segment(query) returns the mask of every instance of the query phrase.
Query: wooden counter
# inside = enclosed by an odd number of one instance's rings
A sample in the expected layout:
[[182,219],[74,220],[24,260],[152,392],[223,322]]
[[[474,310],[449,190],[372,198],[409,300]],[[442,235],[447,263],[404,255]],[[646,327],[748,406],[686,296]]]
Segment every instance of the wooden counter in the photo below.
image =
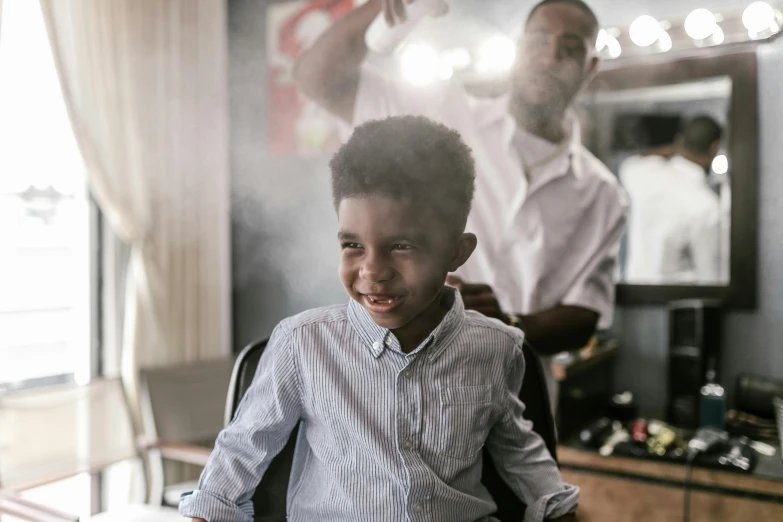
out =
[[[665,522],[682,520],[684,496],[682,485],[685,475],[685,466],[678,464],[663,463],[624,457],[603,457],[594,452],[581,450],[566,446],[558,446],[558,455],[564,480],[581,487],[580,521],[623,522]],[[742,474],[694,467],[691,483],[691,521],[700,522],[783,520],[783,462],[777,454],[773,457],[760,457],[754,473]]]
[[[581,449],[577,446],[559,445],[557,452],[564,480],[581,488],[579,522],[678,522],[683,520],[685,465],[619,456],[602,457],[597,452]],[[777,454],[773,457],[759,457],[753,472],[745,474],[697,467],[692,471],[690,492],[691,522],[730,522],[783,521],[783,462]],[[559,408],[559,427],[562,440],[569,440],[596,410],[607,402],[612,392],[612,365],[619,349],[615,342],[589,345],[552,363],[553,374],[561,385]]]

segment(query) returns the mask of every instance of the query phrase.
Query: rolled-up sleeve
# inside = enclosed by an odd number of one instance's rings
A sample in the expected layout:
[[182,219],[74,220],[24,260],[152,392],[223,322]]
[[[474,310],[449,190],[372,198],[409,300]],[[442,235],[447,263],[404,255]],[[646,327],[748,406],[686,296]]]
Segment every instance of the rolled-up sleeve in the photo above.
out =
[[514,355],[509,364],[503,411],[503,415],[490,432],[487,442],[487,448],[500,475],[513,491],[527,506],[525,517],[525,522],[539,522],[547,518],[554,518],[576,511],[579,499],[579,488],[563,482],[556,463],[548,451],[542,438],[533,431],[532,423],[522,417],[525,407],[519,398],[525,367],[524,356],[520,346],[516,346]]
[[289,336],[283,326],[277,326],[259,362],[253,382],[241,402],[234,419],[218,436],[215,447],[201,476],[197,490],[183,496],[178,509],[183,516],[202,518],[212,522],[253,522],[252,495],[271,461],[282,449],[301,416],[300,387],[296,362]]

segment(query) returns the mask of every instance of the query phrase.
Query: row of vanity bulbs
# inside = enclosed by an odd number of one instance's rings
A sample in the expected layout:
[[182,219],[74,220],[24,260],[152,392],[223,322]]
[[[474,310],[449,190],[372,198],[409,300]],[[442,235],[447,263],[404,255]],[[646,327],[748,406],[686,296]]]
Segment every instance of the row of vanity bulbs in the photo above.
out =
[[[660,21],[649,15],[639,16],[624,32],[618,28],[602,28],[598,35],[596,45],[601,57],[612,59],[625,55],[644,54],[670,51],[675,45],[679,48],[707,47],[726,43],[769,38],[780,32],[783,25],[783,14],[765,1],[755,1],[744,9],[732,10],[719,14],[703,8],[694,10],[682,21],[676,24],[668,21]],[[446,80],[457,74],[469,73],[479,78],[500,77],[507,75],[515,60],[516,46],[513,40],[504,34],[498,34],[484,39],[472,52],[463,47],[439,51],[427,41],[416,41],[403,44],[398,54],[401,75],[409,84],[424,86],[440,80]]]
[[[727,41],[722,24],[737,21],[726,15],[716,14],[705,8],[699,8],[691,12],[684,20],[682,28],[693,44],[699,47],[719,45]],[[627,35],[631,42],[640,48],[645,48],[653,52],[668,52],[674,47],[671,34],[673,27],[672,22],[660,21],[649,15],[642,15],[635,19],[628,28]],[[744,39],[756,40],[769,38],[780,32],[783,21],[783,14],[765,1],[755,1],[734,17],[740,19],[745,31]],[[622,55],[623,49],[621,44],[622,32],[619,28],[609,28],[600,30],[596,43],[598,51],[606,58],[617,58]]]

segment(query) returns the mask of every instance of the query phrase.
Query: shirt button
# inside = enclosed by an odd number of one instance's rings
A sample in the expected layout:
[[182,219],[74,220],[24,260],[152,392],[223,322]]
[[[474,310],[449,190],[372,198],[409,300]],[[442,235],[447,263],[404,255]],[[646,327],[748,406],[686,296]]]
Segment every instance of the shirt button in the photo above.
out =
[[405,439],[403,443],[403,447],[406,449],[410,449],[412,445],[410,439]]
[[409,369],[408,369],[404,371],[404,374],[405,378],[410,379],[411,379],[412,375],[412,371]]
[[372,345],[373,349],[376,350],[380,349],[381,345],[380,343],[376,341]]
[[424,509],[422,504],[421,502],[417,502],[414,507],[414,509],[417,513],[421,513],[423,510]]

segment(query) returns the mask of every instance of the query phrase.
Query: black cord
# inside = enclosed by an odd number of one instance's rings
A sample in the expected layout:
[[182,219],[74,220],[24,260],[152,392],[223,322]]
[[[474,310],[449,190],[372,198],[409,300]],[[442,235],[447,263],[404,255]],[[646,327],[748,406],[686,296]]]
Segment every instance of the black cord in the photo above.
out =
[[694,461],[699,452],[698,450],[692,450],[688,452],[685,469],[685,475],[683,485],[684,494],[683,517],[683,522],[689,522],[690,518],[690,485]]

